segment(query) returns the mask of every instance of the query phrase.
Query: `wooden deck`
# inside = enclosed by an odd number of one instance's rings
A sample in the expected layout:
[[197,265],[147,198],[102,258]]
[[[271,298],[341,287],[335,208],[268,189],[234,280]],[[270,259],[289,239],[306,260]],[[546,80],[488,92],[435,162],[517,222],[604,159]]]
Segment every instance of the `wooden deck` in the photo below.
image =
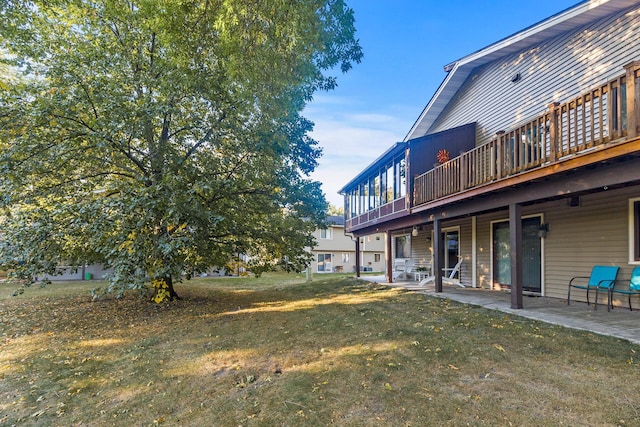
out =
[[638,136],[638,107],[640,101],[636,88],[640,80],[639,76],[640,62],[633,62],[627,66],[625,74],[562,104],[550,104],[546,112],[512,129],[499,132],[493,140],[432,169],[414,179],[412,207],[416,207],[471,190],[483,188],[490,184],[503,182],[505,186],[513,184],[508,179],[519,176],[526,176],[527,172],[546,169],[545,175],[559,171],[557,165],[569,160],[600,151],[596,161],[602,161],[620,155],[619,151],[609,149]]

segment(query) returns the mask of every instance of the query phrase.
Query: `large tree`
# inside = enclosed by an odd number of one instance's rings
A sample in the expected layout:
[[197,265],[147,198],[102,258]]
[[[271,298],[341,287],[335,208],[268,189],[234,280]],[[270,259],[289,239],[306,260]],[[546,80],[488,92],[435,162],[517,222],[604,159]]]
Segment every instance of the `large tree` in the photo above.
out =
[[112,268],[111,287],[118,290],[155,285],[157,300],[177,297],[173,284],[177,279],[225,264],[234,253],[250,254],[252,270],[258,273],[278,266],[300,269],[309,261],[303,247],[312,245],[311,231],[323,220],[327,205],[318,183],[309,178],[322,152],[308,134],[313,125],[300,114],[315,91],[335,88],[335,72],[345,72],[363,55],[355,36],[353,13],[342,0],[5,0],[0,3],[0,60],[4,65],[0,101],[0,269],[10,269],[27,283],[38,274],[54,272],[58,264],[101,263]]

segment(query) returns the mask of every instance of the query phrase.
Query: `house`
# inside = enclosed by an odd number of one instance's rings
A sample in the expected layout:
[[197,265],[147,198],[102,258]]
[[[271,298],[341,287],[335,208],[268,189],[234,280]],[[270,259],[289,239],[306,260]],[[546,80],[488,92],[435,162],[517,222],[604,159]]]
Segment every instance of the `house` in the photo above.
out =
[[[522,308],[524,294],[566,298],[568,282],[573,276],[588,276],[592,265],[620,265],[619,278],[629,278],[632,268],[640,262],[640,3],[627,0],[587,0],[443,67],[447,75],[403,140],[394,144],[340,190],[345,199],[345,231],[358,237],[376,233],[386,234],[386,278],[391,283],[396,260],[429,259],[437,293],[442,291],[443,268],[452,268],[461,259],[459,278],[461,286],[510,291],[512,308]],[[573,292],[572,298],[586,301],[586,295]],[[360,253],[360,239],[355,239],[356,253]]]
[[368,271],[384,271],[385,265],[385,252],[384,234],[363,235],[359,237],[359,257],[356,257],[353,236],[345,234],[343,216],[328,216],[327,221],[328,227],[316,229],[313,233],[317,243],[315,247],[311,249],[314,259],[312,263],[312,272],[317,273],[341,272]]
[[44,275],[36,277],[36,280],[45,279],[52,281],[62,281],[85,280],[103,279],[112,273],[113,269],[104,267],[98,264],[84,265],[62,265],[62,264],[57,267],[57,274],[53,275]]

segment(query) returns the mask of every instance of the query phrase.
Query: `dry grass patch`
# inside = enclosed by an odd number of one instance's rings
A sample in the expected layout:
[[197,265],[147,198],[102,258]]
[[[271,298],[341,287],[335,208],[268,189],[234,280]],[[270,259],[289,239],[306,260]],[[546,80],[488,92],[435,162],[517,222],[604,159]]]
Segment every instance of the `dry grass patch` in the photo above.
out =
[[408,426],[437,425],[640,425],[640,364],[640,348],[625,341],[567,329],[441,299],[362,282],[343,275],[317,278],[308,285],[300,275],[269,275],[260,279],[199,279],[178,286],[183,300],[159,307],[131,294],[120,300],[91,301],[87,283],[54,284],[44,290],[34,289],[19,297],[8,297],[14,287],[0,285],[0,331],[3,340],[0,355],[0,425],[170,425],[271,426],[275,425]]

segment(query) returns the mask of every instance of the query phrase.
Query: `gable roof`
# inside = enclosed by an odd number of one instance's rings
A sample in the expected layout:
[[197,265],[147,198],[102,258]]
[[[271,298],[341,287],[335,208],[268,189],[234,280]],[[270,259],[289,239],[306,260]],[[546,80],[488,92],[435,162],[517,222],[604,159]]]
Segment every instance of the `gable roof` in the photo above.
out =
[[406,136],[404,141],[423,136],[429,133],[430,128],[475,68],[484,65],[497,59],[520,51],[596,20],[626,9],[636,4],[637,0],[585,0],[548,18],[449,64],[444,67],[447,75]]
[[340,215],[331,215],[327,216],[327,225],[330,226],[337,226],[344,227],[344,216]]

